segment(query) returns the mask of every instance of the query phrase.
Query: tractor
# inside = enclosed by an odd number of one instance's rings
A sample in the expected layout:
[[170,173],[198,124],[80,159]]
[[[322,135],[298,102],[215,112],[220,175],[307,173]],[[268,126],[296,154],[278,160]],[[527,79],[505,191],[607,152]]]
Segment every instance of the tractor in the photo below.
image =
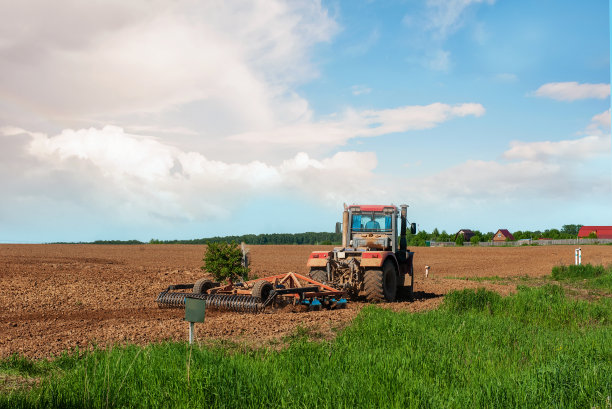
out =
[[[412,300],[414,283],[413,260],[414,252],[410,252],[407,248],[406,234],[407,224],[407,205],[401,205],[399,209],[393,205],[344,205],[342,226],[342,247],[336,247],[331,251],[315,251],[310,254],[307,265],[310,269],[310,277],[314,280],[343,291],[353,298],[364,296],[370,302],[395,301],[399,290],[408,289],[408,295]],[[410,229],[412,234],[416,234],[416,224],[411,222]],[[401,223],[398,228],[398,215]]]

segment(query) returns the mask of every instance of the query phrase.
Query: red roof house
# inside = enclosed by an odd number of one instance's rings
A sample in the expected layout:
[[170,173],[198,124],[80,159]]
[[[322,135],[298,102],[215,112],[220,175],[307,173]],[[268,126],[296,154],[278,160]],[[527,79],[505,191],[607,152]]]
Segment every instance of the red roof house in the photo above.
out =
[[597,238],[608,239],[612,239],[612,226],[584,226],[579,229],[578,236],[580,238],[587,238],[591,232],[595,232]]
[[493,242],[513,241],[515,240],[514,236],[506,229],[499,229],[495,234],[493,237]]

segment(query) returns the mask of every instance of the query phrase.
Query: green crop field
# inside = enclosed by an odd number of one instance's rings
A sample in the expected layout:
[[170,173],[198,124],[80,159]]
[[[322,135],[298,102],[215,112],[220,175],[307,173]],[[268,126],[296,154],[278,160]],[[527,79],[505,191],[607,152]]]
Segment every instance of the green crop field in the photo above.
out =
[[[436,408],[519,407],[612,408],[612,299],[608,295],[591,302],[569,298],[558,284],[549,284],[539,287],[519,287],[516,294],[506,297],[482,289],[457,291],[447,295],[440,309],[423,313],[399,313],[375,306],[365,307],[351,325],[339,331],[335,340],[325,340],[303,327],[275,348],[251,349],[242,345],[189,347],[186,343],[166,343],[146,346],[119,346],[82,354],[65,355],[53,361],[32,361],[15,356],[0,362],[0,374],[16,383],[3,388],[0,394],[0,408],[218,407],[223,408],[291,407],[300,408],[353,408],[357,407]],[[38,380],[20,386],[19,380]],[[589,280],[601,278],[602,274],[594,274]]]

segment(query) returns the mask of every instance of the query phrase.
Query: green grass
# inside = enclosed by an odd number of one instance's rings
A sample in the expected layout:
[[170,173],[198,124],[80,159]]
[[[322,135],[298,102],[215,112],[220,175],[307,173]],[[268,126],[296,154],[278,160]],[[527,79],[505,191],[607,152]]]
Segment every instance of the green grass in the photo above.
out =
[[[373,306],[365,307],[355,320],[332,341],[313,340],[309,329],[299,328],[283,349],[232,350],[211,346],[191,349],[185,343],[165,343],[145,347],[127,346],[65,357],[61,371],[52,371],[47,380],[34,389],[0,395],[0,408],[207,407],[240,408],[266,407],[313,408],[393,407],[402,408],[552,407],[605,408],[612,394],[612,299],[605,298],[593,303],[566,298],[560,286],[549,285],[538,288],[520,287],[515,295],[505,298],[483,289],[449,293],[440,309],[420,314],[399,313]],[[29,363],[12,364],[29,372]]]
[[596,265],[587,264],[583,265],[557,266],[553,267],[551,276],[554,280],[571,282],[575,284],[581,282],[586,287],[602,289],[612,293],[612,266],[605,267],[601,265]]

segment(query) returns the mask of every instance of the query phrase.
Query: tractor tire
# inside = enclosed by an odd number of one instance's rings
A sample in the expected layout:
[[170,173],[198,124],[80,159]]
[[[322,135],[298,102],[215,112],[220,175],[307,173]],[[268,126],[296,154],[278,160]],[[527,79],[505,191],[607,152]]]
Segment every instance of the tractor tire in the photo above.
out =
[[211,280],[202,278],[202,279],[197,280],[195,284],[194,283],[193,292],[195,294],[202,294],[207,293],[208,290],[214,287],[215,287],[215,282],[214,284]]
[[311,279],[320,283],[326,283],[327,281],[327,273],[325,270],[317,269],[311,269],[309,275]]
[[364,292],[368,301],[376,303],[386,301],[391,302],[395,300],[397,292],[397,272],[393,263],[389,261],[386,261],[381,269],[369,269],[364,272]]
[[262,302],[267,300],[270,294],[274,287],[270,282],[264,280],[260,280],[255,282],[253,286],[251,295],[256,298],[259,298]]

